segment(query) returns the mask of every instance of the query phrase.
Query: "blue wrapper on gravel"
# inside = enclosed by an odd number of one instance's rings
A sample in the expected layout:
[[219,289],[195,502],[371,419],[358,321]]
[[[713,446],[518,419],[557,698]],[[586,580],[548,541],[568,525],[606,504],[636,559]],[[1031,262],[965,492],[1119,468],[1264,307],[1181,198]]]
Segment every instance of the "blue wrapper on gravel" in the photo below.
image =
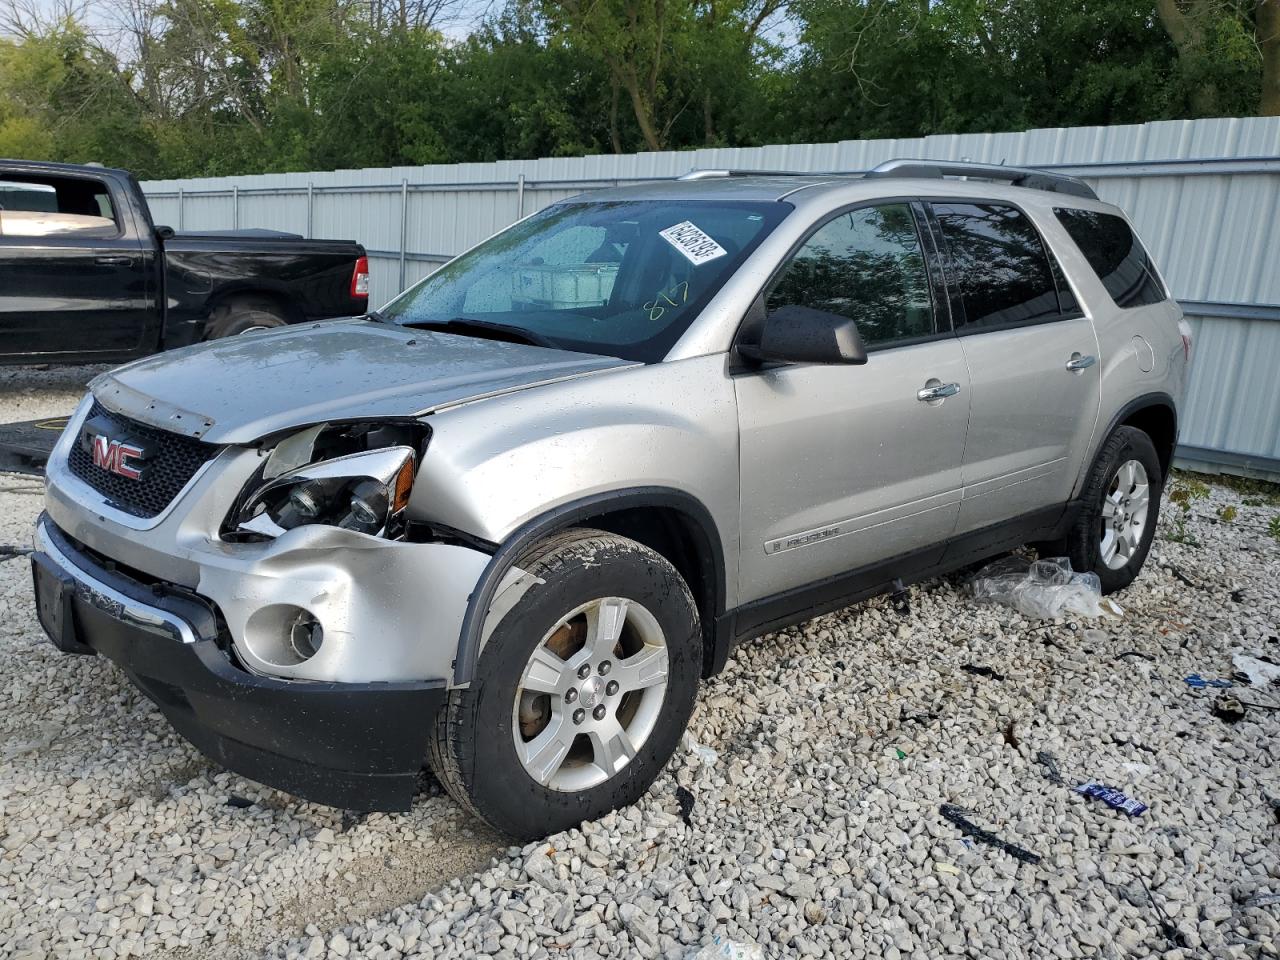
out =
[[1149,809],[1147,805],[1135,799],[1129,797],[1120,790],[1095,782],[1089,782],[1072,788],[1076,792],[1085,796],[1098,799],[1115,809],[1119,810],[1132,817],[1137,817]]

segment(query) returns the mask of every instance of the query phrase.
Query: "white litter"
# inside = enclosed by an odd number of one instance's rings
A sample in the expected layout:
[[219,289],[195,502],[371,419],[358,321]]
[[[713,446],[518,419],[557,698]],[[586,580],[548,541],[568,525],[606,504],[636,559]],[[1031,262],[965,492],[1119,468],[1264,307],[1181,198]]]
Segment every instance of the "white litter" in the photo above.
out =
[[695,754],[704,766],[710,767],[715,765],[719,758],[718,752],[711,747],[699,744],[687,731],[682,738],[685,749]]
[[1231,660],[1236,671],[1246,676],[1252,686],[1267,686],[1280,680],[1280,666],[1254,657],[1236,653]]
[[1040,559],[1033,562],[1019,556],[1009,556],[993,562],[980,570],[970,583],[974,598],[980,602],[1001,603],[1012,606],[1030,618],[1051,619],[1070,614],[1084,617],[1119,616],[1124,612],[1120,606],[1102,595],[1100,581],[1096,573],[1074,573],[1067,558]]
[[735,941],[717,934],[710,943],[706,945],[690,956],[688,960],[764,960],[764,952],[758,944]]

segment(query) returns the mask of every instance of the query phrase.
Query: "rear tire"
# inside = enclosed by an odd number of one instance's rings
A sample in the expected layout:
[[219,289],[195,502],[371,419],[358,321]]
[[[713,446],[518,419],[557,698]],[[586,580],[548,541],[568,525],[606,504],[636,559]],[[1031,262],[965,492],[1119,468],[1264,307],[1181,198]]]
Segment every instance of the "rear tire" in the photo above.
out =
[[206,325],[206,339],[211,340],[224,338],[263,329],[269,329],[284,326],[288,323],[275,306],[261,303],[239,301],[220,305],[212,311]]
[[654,551],[626,538],[594,530],[575,529],[541,542],[516,564],[538,579],[501,620],[484,645],[470,687],[452,691],[436,718],[430,762],[438,779],[461,805],[502,833],[525,841],[570,828],[634,802],[645,793],[675,750],[692,712],[701,671],[702,647],[698,610],[685,583],[673,566]]
[[1104,594],[1127,587],[1141,570],[1155,534],[1164,479],[1159,458],[1150,437],[1139,429],[1123,426],[1116,429],[1100,450],[1087,479],[1082,494],[1083,509],[1065,538],[1066,552],[1075,571],[1091,571],[1099,576]]

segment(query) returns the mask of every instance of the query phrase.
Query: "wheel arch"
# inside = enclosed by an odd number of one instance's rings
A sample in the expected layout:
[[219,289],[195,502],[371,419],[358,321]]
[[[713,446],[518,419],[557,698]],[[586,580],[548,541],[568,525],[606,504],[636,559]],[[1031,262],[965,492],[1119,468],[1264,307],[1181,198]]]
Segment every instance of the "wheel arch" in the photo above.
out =
[[1083,487],[1090,468],[1109,437],[1121,426],[1131,426],[1141,430],[1150,437],[1155,447],[1162,471],[1162,482],[1167,480],[1177,442],[1177,405],[1170,393],[1152,392],[1132,399],[1123,405],[1112,417],[1105,430],[1097,436],[1078,483],[1078,489]]
[[699,609],[704,645],[703,677],[711,675],[722,667],[728,651],[728,640],[723,629],[726,589],[724,553],[718,529],[708,509],[693,495],[673,488],[645,487],[608,492],[578,499],[552,509],[522,524],[497,548],[472,592],[462,626],[452,682],[458,686],[472,680],[482,644],[486,617],[501,582],[520,556],[532,545],[550,535],[572,527],[590,527],[633,539],[665,557],[685,579]]
[[249,285],[238,285],[217,290],[206,303],[202,313],[199,340],[208,336],[214,313],[220,308],[240,304],[246,307],[266,306],[285,320],[289,324],[299,323],[304,319],[297,307],[285,291],[267,286]]

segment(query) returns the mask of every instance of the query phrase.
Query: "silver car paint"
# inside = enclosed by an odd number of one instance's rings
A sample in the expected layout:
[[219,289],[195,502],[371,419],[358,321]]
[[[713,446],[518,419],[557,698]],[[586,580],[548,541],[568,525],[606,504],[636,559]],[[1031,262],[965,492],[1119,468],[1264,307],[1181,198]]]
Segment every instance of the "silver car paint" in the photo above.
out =
[[142,422],[217,444],[247,444],[283,430],[327,421],[416,416],[438,407],[627,365],[617,358],[554,350],[354,319],[293,326],[231,338],[142,359],[102,375],[91,383],[91,390],[105,406]]
[[[468,598],[490,557],[479,550],[449,544],[396,542],[332,527],[302,526],[266,543],[228,543],[217,535],[240,490],[247,484],[265,455],[253,449],[229,447],[177,497],[177,506],[144,533],[128,525],[96,493],[65,470],[67,451],[91,405],[87,397],[73,416],[49,460],[45,509],[59,529],[97,552],[151,576],[189,588],[215,602],[222,611],[241,660],[253,670],[286,678],[362,682],[449,678]],[[265,632],[284,605],[305,609],[322,622],[326,635],[318,655],[297,665],[271,658],[263,645]]]
[[[48,511],[61,529],[119,562],[204,592],[224,607],[241,654],[254,612],[274,604],[314,605],[337,625],[334,658],[285,668],[246,658],[259,669],[300,678],[354,680],[447,677],[467,599],[488,558],[482,551],[442,544],[390,543],[340,531],[296,531],[268,545],[223,543],[216,531],[262,454],[244,446],[268,434],[334,419],[423,416],[434,432],[412,494],[409,513],[498,544],[531,517],[591,494],[650,486],[679,490],[703,503],[716,525],[725,560],[724,597],[728,608],[886,555],[900,544],[924,544],[959,527],[966,501],[1026,505],[1050,506],[1078,489],[1102,428],[1129,399],[1157,390],[1180,397],[1184,374],[1176,305],[1118,311],[1052,214],[1054,205],[1118,212],[1099,202],[973,182],[808,177],[667,183],[592,194],[587,201],[642,197],[777,199],[796,206],[704,309],[661,364],[649,365],[395,328],[358,321],[261,334],[140,361],[95,382],[93,389],[107,405],[137,419],[231,444],[149,530],[127,522],[64,470],[65,448],[50,461]],[[808,229],[838,208],[879,198],[932,196],[1011,200],[1032,216],[1070,278],[1097,340],[1075,327],[1042,351],[1056,365],[1063,350],[1096,349],[1101,361],[1087,379],[1053,368],[1059,385],[1043,395],[1042,409],[1073,397],[1075,419],[1055,414],[1059,436],[1003,459],[990,424],[976,428],[992,445],[962,459],[964,420],[1001,414],[996,398],[1022,399],[1033,383],[1000,381],[1001,362],[1020,363],[1025,345],[994,343],[989,359],[970,363],[977,350],[954,340],[876,353],[863,368],[792,367],[769,373],[734,373],[730,351],[738,324],[772,273]],[[933,408],[913,398],[927,378],[964,382],[962,393]],[[513,571],[497,594],[505,599],[529,585]],[[1050,462],[1042,483],[1021,482]],[[371,583],[367,600],[351,589]]]

